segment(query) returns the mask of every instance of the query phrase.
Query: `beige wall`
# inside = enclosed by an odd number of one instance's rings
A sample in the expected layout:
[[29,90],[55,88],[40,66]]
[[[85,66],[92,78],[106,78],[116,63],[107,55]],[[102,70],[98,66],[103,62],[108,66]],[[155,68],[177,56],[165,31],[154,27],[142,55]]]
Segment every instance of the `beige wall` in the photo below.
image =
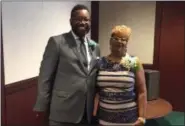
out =
[[155,13],[155,2],[138,2],[126,1],[128,2],[120,1],[116,2],[110,1],[106,2],[102,1],[100,2],[99,23],[99,41],[102,55],[106,55],[109,54],[109,44],[110,32],[113,26],[122,24],[127,25],[132,28],[132,34],[128,47],[128,52],[133,55],[137,55],[141,60],[144,63],[148,64],[152,64],[153,62],[153,57],[154,37]]

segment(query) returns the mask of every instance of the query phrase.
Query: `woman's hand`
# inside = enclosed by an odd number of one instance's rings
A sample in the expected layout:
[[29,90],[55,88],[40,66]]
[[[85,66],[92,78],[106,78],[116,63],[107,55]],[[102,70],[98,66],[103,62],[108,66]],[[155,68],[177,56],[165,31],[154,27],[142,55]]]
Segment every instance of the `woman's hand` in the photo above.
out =
[[144,126],[144,123],[138,119],[134,124],[134,126]]

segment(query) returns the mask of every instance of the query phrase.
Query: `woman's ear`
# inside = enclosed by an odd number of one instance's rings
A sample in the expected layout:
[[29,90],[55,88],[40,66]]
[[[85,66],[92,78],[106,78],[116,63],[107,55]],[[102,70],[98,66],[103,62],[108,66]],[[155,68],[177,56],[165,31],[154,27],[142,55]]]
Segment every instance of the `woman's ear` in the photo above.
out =
[[109,40],[109,45],[111,45],[112,41],[111,37]]
[[112,42],[110,38],[109,45],[110,51],[112,48]]
[[112,40],[110,38],[109,45],[112,46]]

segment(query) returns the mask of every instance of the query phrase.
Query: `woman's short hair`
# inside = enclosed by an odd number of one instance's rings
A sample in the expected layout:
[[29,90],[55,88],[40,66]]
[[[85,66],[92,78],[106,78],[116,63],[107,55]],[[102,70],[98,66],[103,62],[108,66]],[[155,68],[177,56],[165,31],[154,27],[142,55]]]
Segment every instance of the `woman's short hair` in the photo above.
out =
[[131,28],[127,26],[123,25],[118,25],[114,27],[113,28],[111,34],[112,37],[117,36],[115,37],[125,38],[123,39],[128,40],[130,38],[131,32]]

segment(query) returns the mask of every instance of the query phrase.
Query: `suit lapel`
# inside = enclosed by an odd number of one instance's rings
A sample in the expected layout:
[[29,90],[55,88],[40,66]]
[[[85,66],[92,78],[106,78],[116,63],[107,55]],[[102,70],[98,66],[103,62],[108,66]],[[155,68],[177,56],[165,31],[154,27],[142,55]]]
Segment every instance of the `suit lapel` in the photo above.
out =
[[67,35],[66,40],[67,38],[67,41],[69,44],[74,53],[79,60],[83,70],[87,75],[88,73],[88,71],[86,67],[84,66],[82,58],[80,55],[80,53],[78,49],[78,47],[76,41],[71,32],[70,31]]

